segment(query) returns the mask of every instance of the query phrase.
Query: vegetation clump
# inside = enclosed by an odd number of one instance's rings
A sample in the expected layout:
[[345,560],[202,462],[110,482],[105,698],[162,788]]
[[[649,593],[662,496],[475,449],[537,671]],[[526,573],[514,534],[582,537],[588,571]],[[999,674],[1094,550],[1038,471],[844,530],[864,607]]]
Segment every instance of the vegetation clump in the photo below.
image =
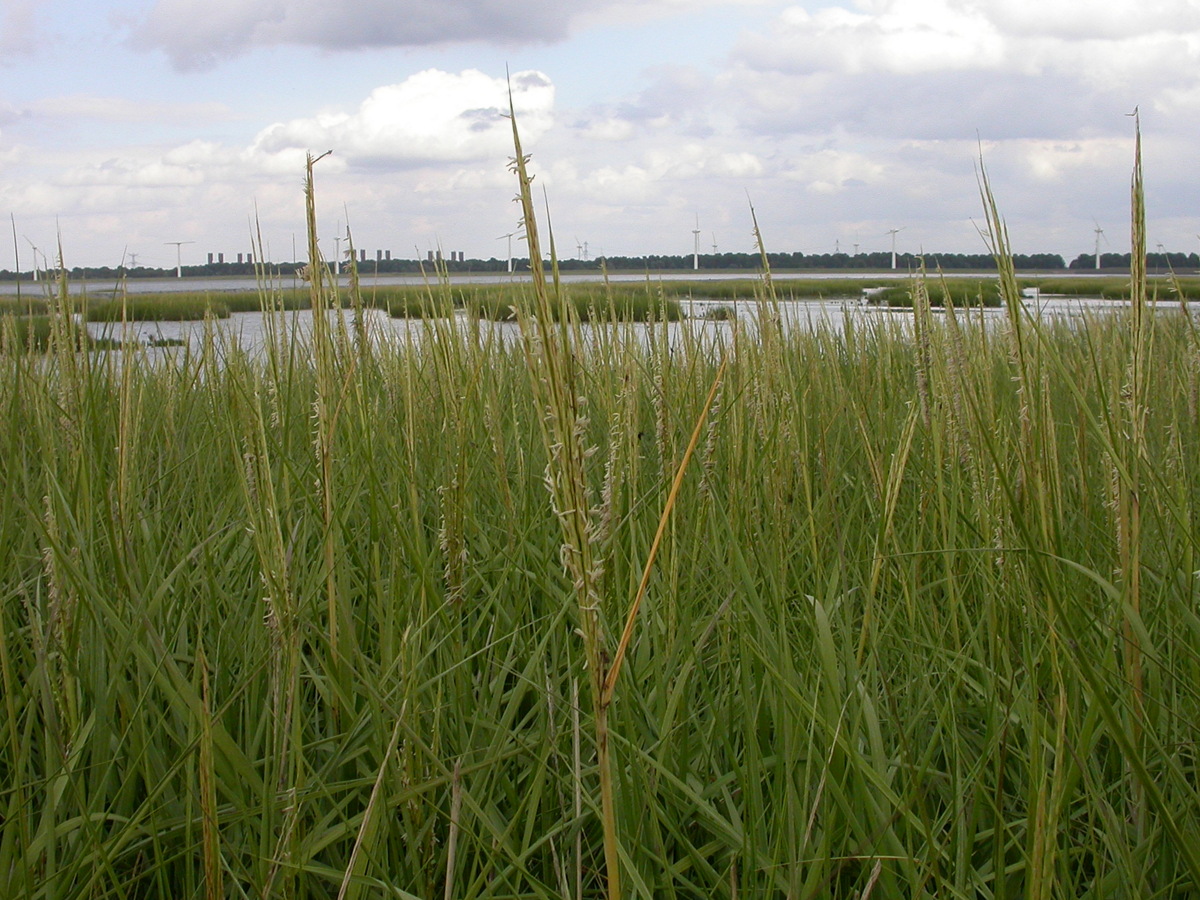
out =
[[[948,302],[959,308],[972,307],[998,308],[1003,304],[999,286],[995,281],[931,280],[920,287],[932,308],[944,308]],[[889,307],[912,308],[918,289],[909,284],[887,286],[873,292],[869,298],[869,304]]]

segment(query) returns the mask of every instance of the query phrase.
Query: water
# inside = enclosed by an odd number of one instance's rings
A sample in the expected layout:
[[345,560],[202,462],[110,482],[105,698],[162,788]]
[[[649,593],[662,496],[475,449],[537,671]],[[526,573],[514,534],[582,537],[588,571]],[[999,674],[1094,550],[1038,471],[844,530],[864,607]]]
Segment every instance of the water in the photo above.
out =
[[[811,330],[818,327],[840,332],[849,319],[869,328],[882,322],[908,328],[912,321],[912,310],[867,307],[845,300],[814,300],[806,301],[781,301],[776,307],[786,330]],[[312,334],[313,320],[311,309],[272,313],[242,312],[210,321],[219,338],[252,353],[262,352],[269,342],[271,329],[285,329],[303,340]],[[681,300],[686,320],[667,324],[669,341],[676,344],[686,336],[704,343],[724,341],[733,331],[733,320],[706,318],[716,309],[732,310],[740,327],[751,330],[757,321],[758,307],[754,301],[731,301]],[[157,321],[121,323],[89,322],[86,327],[93,338],[109,338],[150,347],[152,353],[171,353],[170,343],[181,342],[197,346],[209,324],[202,321],[181,322]],[[1072,318],[1116,311],[1128,305],[1123,301],[1044,296],[1027,304],[1029,311],[1042,319]],[[393,318],[381,310],[364,309],[369,331],[378,342],[420,343],[432,324],[419,319]],[[455,317],[456,326],[465,332],[476,327],[505,344],[518,340],[520,331],[516,322],[473,322],[461,313]],[[959,322],[989,327],[1006,321],[1006,312],[1000,308],[959,310]],[[344,325],[352,334],[352,310],[332,310],[329,314],[334,325],[340,315]],[[583,326],[586,334],[615,326],[602,323]],[[1200,304],[1189,304],[1193,314],[1200,312]],[[634,325],[636,329],[648,332],[649,325]],[[943,314],[934,309],[935,318]]]

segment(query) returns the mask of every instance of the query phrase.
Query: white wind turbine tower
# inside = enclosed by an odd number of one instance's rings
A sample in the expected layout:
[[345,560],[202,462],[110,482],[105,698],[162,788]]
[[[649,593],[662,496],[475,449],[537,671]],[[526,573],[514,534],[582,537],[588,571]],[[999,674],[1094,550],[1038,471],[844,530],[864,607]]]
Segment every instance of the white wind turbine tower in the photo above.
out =
[[712,233],[712,251],[715,257],[718,253],[718,246],[716,238],[715,233]]
[[510,275],[513,271],[512,238],[517,232],[510,232],[495,238],[498,240],[503,239],[507,239],[507,270]]
[[584,254],[583,243],[579,241],[578,237],[576,237],[577,245],[577,258],[582,260],[584,258]]
[[1100,252],[1100,242],[1104,232],[1097,222],[1094,230],[1095,236],[1095,245],[1094,249],[1095,269],[1098,270],[1101,268]]
[[188,241],[172,241],[162,242],[166,245],[172,245],[176,246],[177,252],[177,266],[176,277],[181,278],[182,269],[181,266],[181,245],[193,243],[195,242],[190,240]]
[[699,270],[699,249],[700,245],[699,241],[700,233],[698,218],[698,213],[696,219],[696,227],[693,231],[694,239],[693,270]]
[[890,229],[887,233],[891,235],[891,269],[895,270],[897,268],[896,245],[896,234],[904,229],[903,227]]

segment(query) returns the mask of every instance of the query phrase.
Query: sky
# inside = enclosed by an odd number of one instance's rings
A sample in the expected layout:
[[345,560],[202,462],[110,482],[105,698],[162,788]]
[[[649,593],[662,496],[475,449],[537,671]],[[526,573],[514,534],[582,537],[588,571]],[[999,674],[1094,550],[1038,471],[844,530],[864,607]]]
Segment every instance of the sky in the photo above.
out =
[[692,253],[697,229],[702,253],[752,251],[752,205],[768,250],[811,253],[882,251],[925,252],[986,252],[978,173],[985,168],[1016,252],[1087,253],[1128,251],[1135,107],[1142,129],[1150,249],[1200,250],[1200,0],[539,0],[0,0],[0,211],[9,213],[16,239],[0,238],[0,268],[31,269],[34,249],[71,266],[175,265],[177,249],[185,265],[250,251],[256,233],[273,261],[304,254],[303,179],[306,153],[332,152],[315,166],[320,248],[331,259],[348,227],[358,248],[412,258],[436,248],[474,258],[504,257],[519,220],[507,107],[510,84],[522,139],[562,257]]

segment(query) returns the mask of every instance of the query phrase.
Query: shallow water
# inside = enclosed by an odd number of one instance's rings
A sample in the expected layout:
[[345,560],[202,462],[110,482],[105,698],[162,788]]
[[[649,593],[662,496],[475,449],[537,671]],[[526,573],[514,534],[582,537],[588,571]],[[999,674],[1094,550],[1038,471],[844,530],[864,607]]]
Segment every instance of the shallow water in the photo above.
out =
[[[887,326],[908,327],[912,321],[912,310],[865,307],[848,300],[780,301],[776,307],[786,330],[813,330],[818,328],[840,332],[849,320],[866,327]],[[754,301],[730,301],[682,300],[685,320],[666,324],[668,339],[673,345],[684,340],[719,343],[732,334],[734,318],[718,319],[708,318],[716,308],[732,311],[741,329],[754,329],[760,310]],[[302,341],[312,334],[313,319],[310,309],[274,313],[242,312],[211,322],[218,336],[249,352],[260,352],[267,346],[271,330],[285,329]],[[205,333],[206,322],[137,321],[128,323],[88,322],[87,329],[94,338],[111,338],[169,354],[171,342],[198,343]],[[1026,303],[1031,314],[1045,319],[1068,318],[1111,312],[1127,307],[1123,301],[1044,296]],[[393,318],[379,310],[366,309],[368,331],[380,343],[420,343],[432,324],[420,319]],[[464,315],[454,317],[459,328],[465,331],[477,327],[483,336],[491,335],[503,344],[516,340],[520,332],[516,322],[473,322]],[[959,310],[959,323],[989,326],[1006,321],[1003,308]],[[330,311],[331,320],[340,315],[346,328],[352,331],[351,310]],[[604,324],[583,325],[585,335],[616,326]],[[649,325],[630,326],[649,334]],[[1200,304],[1189,304],[1194,316],[1200,309]],[[934,309],[935,318],[944,314]]]

